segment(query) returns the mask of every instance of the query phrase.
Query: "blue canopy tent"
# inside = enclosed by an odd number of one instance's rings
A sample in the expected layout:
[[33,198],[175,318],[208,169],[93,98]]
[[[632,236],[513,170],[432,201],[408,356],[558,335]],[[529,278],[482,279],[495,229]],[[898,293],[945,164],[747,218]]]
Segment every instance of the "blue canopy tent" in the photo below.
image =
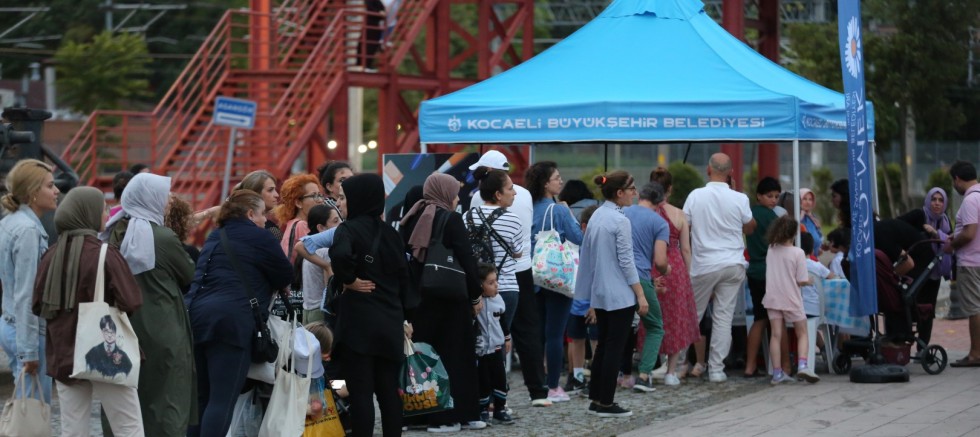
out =
[[[661,142],[672,141],[847,141],[843,94],[819,86],[775,64],[736,39],[706,15],[700,0],[616,0],[594,20],[545,52],[505,72],[464,89],[422,103],[419,118],[421,143]],[[873,116],[869,113],[869,138],[873,138]]]

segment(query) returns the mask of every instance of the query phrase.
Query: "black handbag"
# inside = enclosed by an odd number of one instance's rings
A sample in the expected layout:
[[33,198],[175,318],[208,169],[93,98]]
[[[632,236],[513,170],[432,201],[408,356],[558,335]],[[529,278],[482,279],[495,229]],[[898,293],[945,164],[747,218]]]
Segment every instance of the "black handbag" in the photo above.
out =
[[[251,340],[251,361],[254,363],[269,363],[273,362],[277,359],[279,351],[279,347],[272,335],[267,323],[262,319],[258,301],[255,293],[245,275],[229,242],[225,231],[222,227],[219,231],[222,246],[238,275],[249,298],[249,302],[255,323],[255,328]],[[288,299],[283,299],[288,307]]]
[[442,242],[445,224],[450,213],[446,212],[433,226],[432,234],[421,274],[421,282],[420,286],[422,293],[426,296],[445,299],[460,300],[465,300],[467,295],[466,273],[456,259],[452,250],[444,246]]

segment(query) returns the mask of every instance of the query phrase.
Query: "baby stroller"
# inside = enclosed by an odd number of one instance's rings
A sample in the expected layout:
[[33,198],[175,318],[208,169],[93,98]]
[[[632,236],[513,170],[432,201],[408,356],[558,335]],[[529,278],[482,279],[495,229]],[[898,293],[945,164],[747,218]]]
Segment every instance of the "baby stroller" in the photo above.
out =
[[[856,355],[861,356],[868,364],[890,364],[904,366],[911,361],[919,362],[927,374],[934,375],[941,373],[949,363],[946,350],[940,345],[927,345],[917,334],[917,322],[931,319],[934,315],[934,306],[930,304],[918,304],[915,299],[918,292],[928,278],[932,269],[943,256],[941,252],[931,259],[926,268],[915,278],[900,277],[895,271],[895,267],[905,261],[904,257],[893,264],[885,253],[879,250],[875,250],[879,312],[884,313],[886,317],[903,317],[907,328],[905,336],[894,336],[887,337],[878,330],[877,316],[871,316],[871,337],[845,340],[842,352],[834,359],[833,368],[836,374],[846,374],[851,368],[851,356]],[[923,240],[910,247],[907,254],[920,244],[942,243],[940,240]],[[916,355],[911,355],[911,347],[914,342],[917,348]]]

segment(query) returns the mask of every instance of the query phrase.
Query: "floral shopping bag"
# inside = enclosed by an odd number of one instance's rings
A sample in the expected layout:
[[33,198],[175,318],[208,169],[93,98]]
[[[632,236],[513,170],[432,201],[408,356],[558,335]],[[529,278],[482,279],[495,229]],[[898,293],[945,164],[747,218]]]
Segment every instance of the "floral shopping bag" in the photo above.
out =
[[550,222],[551,226],[546,230],[543,224],[542,231],[537,232],[532,261],[532,277],[535,285],[554,291],[569,297],[574,297],[575,281],[579,263],[579,250],[578,246],[568,241],[562,242],[559,234],[554,228],[553,205],[549,205],[545,218],[545,223]]

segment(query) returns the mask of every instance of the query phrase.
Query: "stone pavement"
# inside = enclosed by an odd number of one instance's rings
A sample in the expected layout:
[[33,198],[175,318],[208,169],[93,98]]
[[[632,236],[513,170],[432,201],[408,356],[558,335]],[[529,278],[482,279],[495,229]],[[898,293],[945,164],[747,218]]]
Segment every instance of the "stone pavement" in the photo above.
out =
[[[948,368],[940,375],[927,375],[919,365],[909,365],[911,379],[909,383],[867,385],[850,383],[847,376],[822,376],[823,380],[815,385],[799,383],[770,388],[701,409],[694,413],[650,425],[622,435],[635,437],[657,435],[686,436],[720,435],[731,436],[898,436],[922,435],[943,436],[980,436],[980,368]],[[963,352],[953,352],[950,357],[959,357]]]

